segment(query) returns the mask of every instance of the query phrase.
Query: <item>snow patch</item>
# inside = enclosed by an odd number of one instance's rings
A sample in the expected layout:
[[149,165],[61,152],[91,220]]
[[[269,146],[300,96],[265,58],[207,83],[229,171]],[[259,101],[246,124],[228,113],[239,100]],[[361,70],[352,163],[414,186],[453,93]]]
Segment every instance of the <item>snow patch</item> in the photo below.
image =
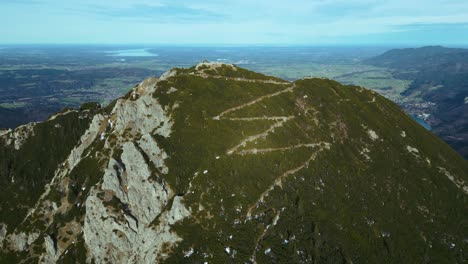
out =
[[426,161],[430,167],[431,163],[430,159],[426,157]]
[[385,231],[381,231],[381,236],[385,238],[388,237],[392,236],[391,235],[389,232]]
[[379,137],[375,131],[370,129],[367,132],[369,136],[372,141],[377,141],[375,140],[379,139]]
[[409,153],[418,154],[419,154],[419,150],[416,148],[410,146],[406,146],[406,148]]
[[371,151],[367,148],[363,148],[360,152],[361,155],[364,156],[367,161],[370,161],[371,159],[369,155],[368,155],[370,152]]
[[194,249],[192,248],[190,248],[190,250],[186,252],[184,252],[184,257],[187,258],[191,256],[194,252]]

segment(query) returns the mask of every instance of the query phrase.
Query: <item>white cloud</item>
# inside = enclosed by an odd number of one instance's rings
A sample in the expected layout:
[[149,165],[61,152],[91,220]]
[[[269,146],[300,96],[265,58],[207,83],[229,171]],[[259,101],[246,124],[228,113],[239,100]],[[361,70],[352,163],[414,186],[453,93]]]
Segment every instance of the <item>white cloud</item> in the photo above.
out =
[[[235,1],[207,0],[180,0],[176,1],[160,0],[82,0],[78,1],[36,0],[36,4],[29,4],[23,0],[0,2],[0,23],[7,26],[0,27],[0,42],[48,42],[108,42],[197,43],[316,43],[354,36],[392,33],[408,30],[408,25],[430,24],[468,24],[468,0],[433,0],[429,1],[415,0],[265,0],[239,0]],[[155,13],[160,8],[164,13],[152,14],[153,9]],[[219,15],[215,21],[209,17]],[[187,16],[191,19],[189,24],[186,20]]]

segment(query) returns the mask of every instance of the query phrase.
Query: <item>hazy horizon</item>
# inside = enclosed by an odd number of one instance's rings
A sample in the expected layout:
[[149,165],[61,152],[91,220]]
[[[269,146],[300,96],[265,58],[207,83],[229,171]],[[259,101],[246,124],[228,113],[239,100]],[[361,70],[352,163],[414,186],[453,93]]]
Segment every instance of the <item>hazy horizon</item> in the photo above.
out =
[[383,49],[416,48],[434,46],[439,46],[449,48],[468,48],[468,44],[442,44],[430,43],[410,44],[412,43],[404,44],[394,44],[390,43],[386,44],[309,44],[277,44],[273,43],[267,44],[251,44],[247,43],[243,44],[224,44],[220,43],[198,44],[194,44],[188,43],[184,44],[176,43],[171,44],[157,43],[0,43],[0,49],[6,48],[27,47],[37,47],[41,48],[54,47],[89,47],[112,48],[146,49],[159,48],[221,48],[258,48],[262,47],[271,48],[348,48],[376,48]]
[[468,34],[460,34],[468,30],[468,2],[461,0],[410,1],[396,0],[383,1],[373,0],[323,0],[317,1],[295,0],[288,1],[270,0],[247,1],[243,0],[225,2],[217,0],[194,1],[180,0],[175,1],[155,0],[114,0],[93,1],[89,0],[66,1],[50,0],[12,0],[0,3],[0,21],[4,26],[0,27],[0,45],[56,44],[79,45],[150,45],[213,46],[235,45],[298,46],[424,46],[429,45],[468,46]]

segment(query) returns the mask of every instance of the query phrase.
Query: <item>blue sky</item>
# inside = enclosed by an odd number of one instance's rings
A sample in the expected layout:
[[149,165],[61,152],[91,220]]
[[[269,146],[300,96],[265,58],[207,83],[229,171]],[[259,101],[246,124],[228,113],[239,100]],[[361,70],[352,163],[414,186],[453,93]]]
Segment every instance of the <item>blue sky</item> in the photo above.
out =
[[215,0],[153,0],[0,0],[0,43],[5,44],[73,43],[132,44],[177,44],[184,45],[197,44],[202,45],[206,44],[313,45],[385,45],[389,44],[412,45],[440,44],[447,45],[468,45],[468,0],[280,0],[231,0],[227,1]]

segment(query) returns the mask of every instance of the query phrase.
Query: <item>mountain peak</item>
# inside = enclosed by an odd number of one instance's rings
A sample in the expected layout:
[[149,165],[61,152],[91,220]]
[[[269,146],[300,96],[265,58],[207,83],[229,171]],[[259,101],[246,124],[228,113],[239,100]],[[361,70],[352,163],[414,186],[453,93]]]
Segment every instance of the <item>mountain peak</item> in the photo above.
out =
[[391,260],[395,262],[460,261],[464,247],[463,221],[466,214],[466,162],[441,141],[421,127],[390,101],[361,87],[347,86],[326,79],[306,79],[290,82],[250,71],[233,65],[204,62],[187,69],[174,69],[157,78],[147,79],[107,107],[71,111],[34,126],[30,135],[18,149],[6,140],[14,131],[0,136],[0,151],[5,157],[0,160],[0,183],[6,187],[0,197],[1,214],[0,221],[0,238],[3,243],[1,261],[59,262],[68,260],[82,262],[124,262],[155,263],[194,262],[225,263],[230,261],[259,263],[280,262],[308,263],[317,260],[340,262],[357,262]]
[[233,70],[236,70],[237,67],[233,64],[226,63],[220,62],[212,62],[205,60],[196,65],[195,68],[197,70],[209,69],[214,70],[218,68],[225,67],[229,67]]

